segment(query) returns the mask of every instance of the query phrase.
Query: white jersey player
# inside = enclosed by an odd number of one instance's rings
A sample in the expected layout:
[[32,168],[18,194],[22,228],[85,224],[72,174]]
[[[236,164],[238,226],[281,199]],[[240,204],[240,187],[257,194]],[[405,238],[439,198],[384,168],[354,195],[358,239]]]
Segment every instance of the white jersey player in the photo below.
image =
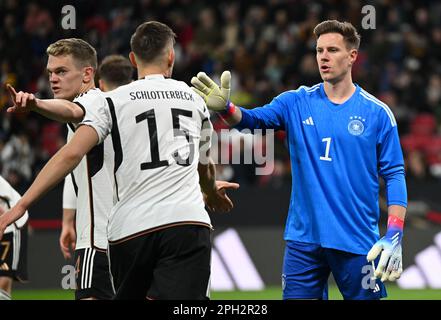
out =
[[[11,300],[12,284],[13,280],[23,282],[27,280],[27,228],[28,214],[26,210],[24,215],[14,223],[7,227],[4,234],[0,239],[0,300]],[[0,175],[0,216],[17,203],[21,197],[15,189]]]
[[[72,173],[71,180],[77,195],[76,211],[77,211],[75,224],[77,237],[76,244],[76,250],[80,249],[89,248],[106,252],[107,248],[107,219],[113,204],[112,195],[113,191],[112,187],[113,183],[109,173],[113,167],[113,150],[111,138],[110,137],[101,144],[89,151]],[[88,105],[96,101],[105,101],[101,90],[94,88],[78,96],[73,102],[82,105]],[[76,126],[72,124],[68,124],[68,133],[67,140],[69,141],[73,135]],[[62,208],[67,208],[64,204]]]
[[111,133],[115,144],[115,196],[116,201],[109,218],[108,237],[111,242],[123,240],[137,234],[172,225],[185,224],[199,224],[210,227],[210,219],[205,209],[199,185],[199,177],[196,169],[198,164],[200,144],[210,144],[211,132],[211,124],[208,111],[202,99],[197,95],[183,82],[165,78],[158,74],[145,77],[108,93],[107,103],[98,105],[99,100],[86,104],[86,114],[82,123],[93,127],[98,133],[100,142],[107,141]]
[[[110,280],[110,276],[107,272],[107,228],[108,216],[112,207],[112,186],[113,182],[109,174],[110,169],[113,165],[113,152],[112,143],[110,137],[101,144],[96,146],[87,153],[70,175],[72,187],[70,192],[74,189],[76,196],[75,230],[76,234],[75,254],[76,280],[77,286],[76,299],[82,299],[91,296],[106,299],[112,298],[113,290]],[[80,105],[101,99],[105,101],[101,90],[93,88],[77,96],[72,102]],[[67,141],[73,136],[76,126],[69,122]],[[69,203],[63,203],[63,211],[69,207]],[[72,194],[64,196],[72,199]]]

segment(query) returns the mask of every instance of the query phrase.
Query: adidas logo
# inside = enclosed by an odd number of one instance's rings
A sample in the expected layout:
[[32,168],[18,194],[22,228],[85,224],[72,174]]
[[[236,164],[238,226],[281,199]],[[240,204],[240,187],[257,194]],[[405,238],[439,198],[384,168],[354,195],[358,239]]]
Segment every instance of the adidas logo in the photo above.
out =
[[314,126],[314,123],[312,117],[310,117],[307,119],[302,121],[303,124]]
[[392,246],[396,246],[398,244],[399,238],[399,233],[396,233],[392,238]]
[[212,290],[221,291],[246,290],[246,291],[261,290],[265,288],[264,283],[251,259],[236,230],[230,228],[215,237],[213,243],[211,267],[211,277],[210,282]]
[[435,244],[424,249],[415,256],[415,264],[410,266],[404,270],[401,276],[397,281],[398,286],[403,289],[421,289],[426,288],[441,289],[441,273],[438,271],[441,270],[441,232],[436,235],[434,240]]

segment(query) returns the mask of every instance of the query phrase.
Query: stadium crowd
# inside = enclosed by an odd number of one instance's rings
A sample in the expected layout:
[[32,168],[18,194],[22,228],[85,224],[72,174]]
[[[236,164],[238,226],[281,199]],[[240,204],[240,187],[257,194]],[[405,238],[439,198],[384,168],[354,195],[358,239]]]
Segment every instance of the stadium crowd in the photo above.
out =
[[[315,40],[312,30],[316,24],[325,19],[347,20],[356,26],[362,37],[362,43],[353,74],[354,81],[390,106],[397,118],[407,169],[407,180],[426,185],[430,181],[436,185],[441,181],[441,37],[441,5],[439,1],[382,0],[365,2],[361,1],[344,2],[335,0],[311,1],[301,0],[241,1],[218,1],[214,2],[183,0],[72,1],[68,3],[49,1],[0,0],[0,76],[2,85],[0,89],[0,106],[4,107],[10,103],[4,84],[8,83],[24,91],[37,92],[39,97],[48,98],[51,94],[46,72],[46,47],[59,38],[76,37],[86,40],[96,48],[100,59],[110,54],[118,53],[128,56],[130,36],[138,24],[146,20],[160,20],[171,26],[177,35],[174,78],[190,83],[191,76],[202,70],[217,79],[223,69],[230,69],[233,76],[233,101],[238,105],[256,106],[265,104],[278,93],[305,85],[309,86],[321,81],[315,59]],[[65,142],[65,126],[34,114],[8,115],[3,107],[0,122],[0,145],[1,173],[19,192],[23,192],[44,164]],[[237,181],[243,185],[254,184],[275,187],[290,183],[290,166],[283,133],[276,134],[274,169],[272,176],[255,176],[254,165],[219,165],[220,178]],[[64,30],[61,26],[63,4],[73,5],[76,10],[76,30]],[[363,18],[362,7],[366,4],[372,5],[376,11],[376,29],[362,29],[361,24]],[[441,212],[441,204],[430,201],[424,212]],[[212,118],[217,130],[224,128],[221,120]]]

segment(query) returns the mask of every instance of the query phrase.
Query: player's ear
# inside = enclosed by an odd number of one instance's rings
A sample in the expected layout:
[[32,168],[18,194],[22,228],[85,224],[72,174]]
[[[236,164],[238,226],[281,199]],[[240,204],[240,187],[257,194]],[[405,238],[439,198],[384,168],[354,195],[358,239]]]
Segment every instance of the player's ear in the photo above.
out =
[[135,55],[133,51],[132,50],[129,54],[129,59],[131,63],[133,66],[133,67],[137,68],[137,64]]
[[351,49],[350,52],[350,62],[351,66],[354,64],[357,58],[358,54],[358,50],[356,49]]
[[169,52],[167,60],[168,66],[169,67],[173,66],[175,58],[175,53],[173,48],[171,48]]
[[84,83],[88,83],[94,80],[94,68],[92,67],[85,67],[84,70],[83,81]]

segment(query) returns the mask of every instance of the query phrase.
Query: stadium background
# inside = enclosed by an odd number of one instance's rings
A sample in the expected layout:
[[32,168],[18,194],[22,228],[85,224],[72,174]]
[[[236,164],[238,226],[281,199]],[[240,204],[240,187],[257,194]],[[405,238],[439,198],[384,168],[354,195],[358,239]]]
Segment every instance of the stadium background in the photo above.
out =
[[[406,164],[409,204],[404,241],[404,273],[392,298],[411,298],[441,299],[441,135],[441,3],[437,1],[293,1],[218,1],[214,3],[187,0],[91,1],[40,1],[0,0],[0,76],[2,84],[0,91],[0,107],[10,103],[3,84],[8,83],[24,91],[37,92],[42,99],[51,97],[45,69],[46,61],[45,49],[50,43],[64,37],[78,37],[89,41],[97,50],[100,61],[107,54],[128,54],[130,37],[137,25],[146,20],[158,20],[169,24],[177,34],[174,78],[189,83],[192,76],[202,70],[217,78],[223,69],[231,69],[233,76],[233,102],[251,107],[264,104],[283,91],[320,82],[315,60],[313,29],[316,24],[325,19],[349,20],[360,32],[362,39],[358,60],[353,69],[354,81],[389,105],[397,118]],[[289,159],[282,132],[276,135],[274,173],[268,176],[254,175],[256,165],[218,165],[218,178],[239,182],[242,189],[231,194],[236,206],[231,215],[212,215],[214,228],[216,288],[223,291],[234,290],[233,295],[216,297],[244,298],[239,291],[269,289],[268,296],[251,295],[246,297],[261,297],[280,298],[280,274],[284,243],[282,237],[291,188]],[[44,119],[37,114],[9,115],[2,108],[0,132],[1,174],[22,194],[46,162],[65,142],[65,129],[63,125]],[[30,283],[16,286],[27,298],[62,298],[61,291],[38,293],[37,289],[61,289],[62,266],[70,262],[63,261],[58,245],[61,211],[61,184],[31,208],[29,261]],[[76,30],[64,30],[61,26],[61,7],[72,4],[76,10]],[[372,5],[376,11],[376,29],[365,29],[361,27],[363,5]],[[224,128],[214,114],[212,120],[217,130]],[[230,149],[230,142],[220,141],[220,150]],[[382,203],[382,225],[384,227],[386,214]],[[407,291],[411,289],[429,289],[425,291]]]

